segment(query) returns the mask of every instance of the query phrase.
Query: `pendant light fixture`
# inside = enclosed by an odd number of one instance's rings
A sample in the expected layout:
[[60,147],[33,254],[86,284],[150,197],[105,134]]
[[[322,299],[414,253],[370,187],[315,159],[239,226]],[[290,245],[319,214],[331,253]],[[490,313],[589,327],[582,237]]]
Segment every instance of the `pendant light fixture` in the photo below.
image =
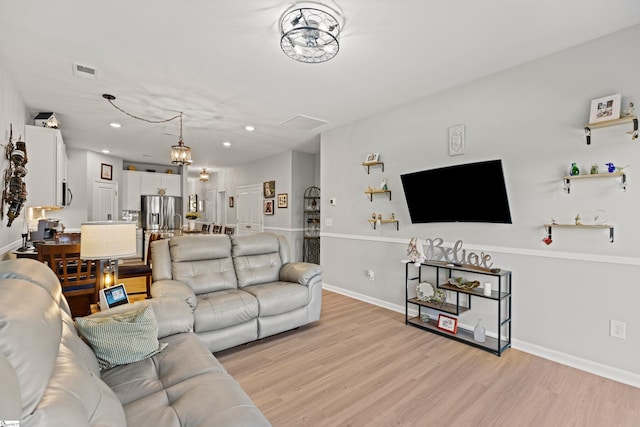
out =
[[319,63],[327,61],[335,57],[339,50],[339,39],[341,23],[337,20],[341,17],[333,10],[323,5],[313,3],[311,7],[304,7],[296,6],[286,11],[280,19],[281,41],[281,47],[284,53],[291,58],[301,62],[310,63]]
[[207,168],[203,168],[201,172],[200,173],[200,178],[199,176],[200,181],[205,182],[209,181],[209,175],[206,169]]
[[171,163],[178,165],[189,165],[192,163],[191,154],[191,148],[185,145],[182,136],[182,113],[180,113],[180,132],[179,137],[178,144],[171,147]]
[[189,165],[192,163],[191,152],[191,148],[185,145],[182,136],[183,114],[181,111],[179,115],[171,117],[167,119],[153,120],[148,119],[137,116],[126,111],[119,107],[113,102],[116,98],[115,96],[108,94],[104,94],[101,96],[105,99],[115,108],[128,116],[138,120],[144,121],[148,123],[165,123],[180,118],[180,130],[178,144],[171,146],[171,163],[178,165]]

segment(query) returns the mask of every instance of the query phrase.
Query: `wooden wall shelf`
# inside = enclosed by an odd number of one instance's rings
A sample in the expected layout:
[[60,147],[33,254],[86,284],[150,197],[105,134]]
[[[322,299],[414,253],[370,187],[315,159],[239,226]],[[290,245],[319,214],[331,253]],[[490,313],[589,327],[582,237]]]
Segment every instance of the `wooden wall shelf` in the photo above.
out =
[[609,242],[612,243],[614,242],[614,226],[609,224],[590,224],[586,225],[582,224],[581,225],[571,224],[543,224],[546,229],[548,238],[552,239],[552,229],[560,227],[561,228],[569,228],[592,229],[609,229]]
[[370,191],[368,190],[364,192],[365,196],[366,194],[372,203],[373,200],[373,195],[376,194],[388,194],[390,202],[391,200],[391,190],[379,190],[375,189]]
[[376,161],[374,162],[363,162],[362,165],[367,172],[368,175],[370,172],[370,167],[375,166],[381,166],[381,169],[383,173],[384,171],[384,162]]
[[597,179],[600,178],[614,178],[618,177],[621,178],[621,187],[623,191],[626,191],[626,173],[622,171],[616,171],[618,172],[606,173],[590,174],[570,176],[564,176],[563,179],[565,186],[564,188],[567,193],[570,193],[570,184],[571,180]]
[[637,116],[630,116],[626,117],[617,119],[594,123],[590,123],[584,126],[587,146],[591,144],[591,131],[594,129],[604,128],[613,126],[617,126],[629,123],[633,123],[633,130],[626,133],[631,134],[632,140],[638,139],[638,120]]
[[399,230],[399,221],[397,220],[387,219],[377,220],[369,219],[368,221],[374,230],[375,230],[378,222],[381,224],[395,224],[396,228],[396,230]]

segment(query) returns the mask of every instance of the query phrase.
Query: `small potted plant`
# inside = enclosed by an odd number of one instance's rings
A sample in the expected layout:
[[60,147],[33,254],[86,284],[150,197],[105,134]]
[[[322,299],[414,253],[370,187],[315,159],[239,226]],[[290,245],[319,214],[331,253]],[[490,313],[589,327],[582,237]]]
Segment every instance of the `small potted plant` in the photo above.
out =
[[188,222],[188,229],[191,230],[195,230],[195,225],[196,219],[200,217],[200,213],[191,211],[184,215]]

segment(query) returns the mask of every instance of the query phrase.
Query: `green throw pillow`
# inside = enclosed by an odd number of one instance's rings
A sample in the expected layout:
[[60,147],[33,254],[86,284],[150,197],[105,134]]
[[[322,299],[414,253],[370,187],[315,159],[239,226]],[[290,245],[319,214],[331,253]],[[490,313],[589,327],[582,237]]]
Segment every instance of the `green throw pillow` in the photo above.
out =
[[150,305],[142,309],[128,311],[101,317],[79,317],[75,319],[81,334],[89,343],[97,357],[101,369],[106,369],[121,365],[137,362],[160,352],[165,348],[167,344],[160,344],[157,338],[158,328],[152,307]]

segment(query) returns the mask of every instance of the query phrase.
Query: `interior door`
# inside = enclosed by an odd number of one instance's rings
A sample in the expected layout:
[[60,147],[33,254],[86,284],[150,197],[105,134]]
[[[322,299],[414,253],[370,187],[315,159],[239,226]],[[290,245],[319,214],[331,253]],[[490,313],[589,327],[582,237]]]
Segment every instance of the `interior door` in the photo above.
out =
[[262,201],[263,197],[261,184],[257,184],[250,186],[238,187],[237,204],[237,216],[238,234],[246,234],[263,232],[263,224]]
[[117,182],[107,182],[95,180],[93,185],[92,208],[91,216],[90,220],[97,221],[118,220],[118,196],[117,192],[118,184]]

